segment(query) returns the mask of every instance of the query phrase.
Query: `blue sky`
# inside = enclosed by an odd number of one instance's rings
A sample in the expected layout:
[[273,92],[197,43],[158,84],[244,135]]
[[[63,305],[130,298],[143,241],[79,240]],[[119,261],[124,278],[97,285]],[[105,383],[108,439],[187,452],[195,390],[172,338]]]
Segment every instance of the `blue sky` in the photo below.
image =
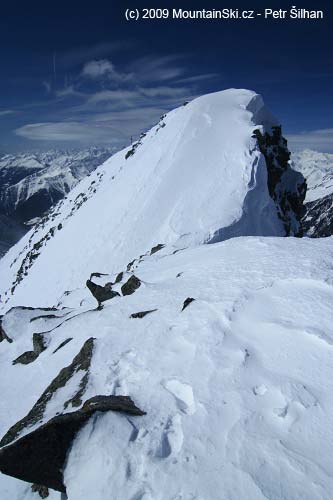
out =
[[[304,2],[296,7],[324,9],[325,19],[316,21],[266,20],[259,18],[254,21],[150,21],[126,22],[124,8],[157,6],[156,1],[97,1],[88,5],[78,2],[23,2],[2,6],[0,21],[1,76],[0,81],[0,151],[7,151],[56,147],[67,148],[98,144],[113,145],[118,148],[128,144],[131,136],[137,137],[140,132],[155,123],[164,112],[198,95],[231,87],[249,88],[262,94],[266,103],[279,119],[293,149],[309,148],[333,152],[333,36],[333,14],[326,1]],[[218,8],[230,6],[219,1],[162,1],[158,6],[172,8]],[[263,1],[241,1],[232,7],[259,9],[263,7]],[[265,7],[290,8],[290,2],[269,2]]]

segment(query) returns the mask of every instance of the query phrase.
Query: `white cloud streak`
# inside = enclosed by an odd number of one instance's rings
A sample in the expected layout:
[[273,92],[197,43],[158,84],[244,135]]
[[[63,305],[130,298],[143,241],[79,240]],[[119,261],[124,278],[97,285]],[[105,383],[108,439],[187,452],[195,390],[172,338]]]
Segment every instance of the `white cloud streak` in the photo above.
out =
[[0,117],[2,117],[12,115],[17,113],[17,111],[8,109],[9,110],[0,110]]

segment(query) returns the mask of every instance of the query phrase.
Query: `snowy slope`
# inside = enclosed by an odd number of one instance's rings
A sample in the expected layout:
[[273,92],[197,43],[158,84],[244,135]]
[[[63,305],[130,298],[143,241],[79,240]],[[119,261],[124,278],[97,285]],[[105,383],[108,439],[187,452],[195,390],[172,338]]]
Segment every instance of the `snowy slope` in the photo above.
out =
[[[177,249],[209,241],[214,242],[241,235],[274,235],[297,234],[299,227],[297,210],[302,204],[303,177],[291,170],[288,164],[289,155],[278,128],[271,129],[277,122],[266,109],[260,96],[250,91],[232,89],[201,97],[169,113],[133,146],[116,154],[77,186],[48,216],[19,242],[0,262],[1,291],[6,301],[7,306],[25,304],[36,306],[53,304],[64,291],[81,287],[90,272],[107,270],[113,273],[157,244],[170,244]],[[285,163],[279,163],[281,157]]]
[[[285,499],[330,500],[332,488],[333,392],[331,385],[333,365],[332,351],[333,339],[331,302],[333,298],[332,239],[314,240],[309,239],[244,237],[173,253],[167,247],[135,264],[134,272],[143,282],[133,295],[111,299],[100,312],[87,289],[77,290],[75,296],[81,306],[74,307],[66,295],[56,311],[28,310],[14,309],[3,318],[3,327],[13,342],[3,341],[0,345],[1,435],[26,414],[61,369],[69,365],[86,340],[92,337],[96,339],[84,400],[97,394],[127,394],[148,414],[142,418],[112,413],[95,414],[77,435],[68,457],[64,478],[69,500],[163,500],[186,499],[222,500],[280,500]],[[39,500],[27,484],[2,475],[0,484],[1,500]],[[83,373],[78,371],[63,388],[57,390],[47,406],[42,421],[63,410],[63,404],[75,393]],[[32,348],[32,333],[46,331],[47,347],[34,362],[26,365],[11,363],[25,351]],[[129,318],[134,312],[158,309],[141,319]],[[187,296],[195,299],[185,310],[180,311]],[[59,350],[54,352],[68,337],[73,339]],[[52,493],[50,499],[60,500],[60,494]],[[124,283],[131,273],[124,273]]]
[[292,155],[292,165],[294,169],[302,173],[307,182],[306,207],[306,212],[303,218],[302,225],[306,235],[312,237],[325,237],[333,235],[333,154],[316,152],[316,151],[307,150]]

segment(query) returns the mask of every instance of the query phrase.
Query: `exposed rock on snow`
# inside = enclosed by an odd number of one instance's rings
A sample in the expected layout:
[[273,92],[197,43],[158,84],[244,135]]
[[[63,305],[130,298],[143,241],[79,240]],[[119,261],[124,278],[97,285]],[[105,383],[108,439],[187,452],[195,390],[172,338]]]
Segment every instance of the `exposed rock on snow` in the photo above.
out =
[[48,497],[49,495],[49,491],[47,487],[41,485],[35,484],[34,483],[31,487],[32,492],[34,492],[38,493],[40,497],[44,499]]
[[[28,364],[36,360],[40,354],[42,352],[46,349],[47,345],[45,341],[45,333],[33,333],[33,351],[28,351],[24,353],[14,360],[13,364],[21,363],[22,364]],[[51,317],[56,317],[56,316],[51,315]],[[36,317],[32,319],[37,319]],[[50,317],[48,314],[47,317]]]
[[96,396],[86,401],[80,410],[55,416],[45,424],[41,425],[31,432],[16,440],[12,443],[8,444],[9,437],[2,439],[7,445],[0,450],[0,471],[4,473],[25,481],[36,483],[61,492],[67,492],[63,480],[63,471],[67,454],[75,435],[89,418],[96,412],[105,412],[109,411],[122,412],[132,415],[139,416],[146,415],[143,411],[136,407],[131,398],[124,396]]
[[[162,253],[147,257],[138,267],[138,274],[146,284],[139,292],[115,303],[111,300],[97,315],[90,303],[72,310],[52,311],[61,323],[52,333],[49,346],[33,364],[11,366],[12,353],[24,344],[27,333],[41,323],[56,324],[55,317],[30,321],[43,311],[18,308],[5,314],[3,321],[14,340],[13,344],[1,343],[1,366],[0,389],[3,401],[11,402],[15,387],[15,405],[1,414],[0,424],[2,432],[25,414],[34,397],[73,357],[78,348],[93,335],[97,337],[89,367],[89,382],[82,401],[98,394],[130,394],[148,414],[139,419],[97,413],[77,432],[66,463],[64,481],[69,500],[104,500],[112,484],[115,500],[131,500],[140,494],[170,500],[179,497],[200,497],[208,500],[271,499],[298,498],[305,500],[330,500],[333,485],[329,472],[331,465],[330,435],[333,399],[330,374],[333,368],[331,352],[333,341],[332,293],[333,273],[328,264],[332,258],[332,243],[330,239],[262,238],[236,238],[214,245],[204,245],[173,254],[166,246]],[[64,387],[65,392],[57,391],[47,406],[43,422],[27,429],[13,441],[13,464],[21,463],[14,452],[16,443],[43,443],[53,427],[47,427],[48,419],[58,418],[62,437],[72,428],[56,412],[76,413],[81,407],[64,409],[64,403],[75,396],[85,371],[78,370]],[[134,310],[148,310],[153,303],[160,311],[149,316],[149,329],[145,321],[134,321],[129,317]],[[2,491],[0,482],[1,497],[6,500],[19,499],[20,483]],[[195,311],[190,306],[184,316],[179,306],[186,296],[197,296]],[[72,332],[76,335],[66,347],[53,355],[53,351]],[[77,292],[83,301],[89,292],[84,286]],[[31,449],[25,470],[32,467]],[[176,278],[178,269],[183,271],[182,279]],[[47,440],[44,449],[51,450]],[[40,476],[31,480],[42,482]]]
[[155,246],[151,249],[150,254],[151,255],[152,255],[157,252],[164,248],[166,246],[162,244],[159,244]]
[[138,318],[141,319],[147,315],[157,311],[157,309],[153,309],[151,310],[143,311],[131,314],[130,317],[134,319]]
[[188,297],[184,302],[183,304],[182,311],[187,307],[194,301],[195,301],[195,299],[190,297]]
[[61,341],[60,345],[52,352],[55,353],[63,347],[72,340],[73,340],[73,338],[69,338],[67,339],[65,339],[62,343]]
[[87,280],[86,285],[92,294],[96,299],[98,303],[98,307],[100,307],[102,303],[115,297],[120,295],[119,293],[112,290],[112,283],[108,283],[103,286],[101,286],[89,280]]
[[0,440],[0,446],[5,446],[19,437],[22,432],[25,431],[39,423],[44,417],[47,406],[51,399],[55,396],[56,392],[67,384],[76,372],[81,371],[83,372],[77,391],[73,397],[64,403],[64,410],[70,405],[74,407],[80,406],[82,402],[81,398],[85,391],[88,380],[89,369],[93,350],[94,339],[90,337],[84,344],[82,348],[70,365],[62,369],[57,376],[47,388],[27,415],[8,430],[5,436]]
[[123,296],[130,295],[134,293],[141,285],[141,282],[139,278],[138,278],[134,275],[133,274],[123,286],[122,284],[121,291]]

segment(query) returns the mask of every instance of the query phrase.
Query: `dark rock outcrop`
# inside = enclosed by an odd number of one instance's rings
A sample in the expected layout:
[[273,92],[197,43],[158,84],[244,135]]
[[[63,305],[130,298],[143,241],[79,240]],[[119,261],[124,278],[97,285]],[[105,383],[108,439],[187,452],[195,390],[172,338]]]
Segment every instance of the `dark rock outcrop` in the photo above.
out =
[[164,248],[166,246],[163,244],[159,244],[153,247],[152,248],[150,252],[150,255],[152,255],[157,252]]
[[121,282],[123,278],[123,272],[119,272],[121,273],[118,273],[117,277],[116,275],[115,284],[116,284]]
[[74,406],[80,406],[82,402],[81,398],[84,393],[87,384],[90,365],[93,352],[94,338],[91,338],[86,341],[78,354],[74,358],[70,365],[62,369],[56,377],[46,389],[40,397],[33,407],[25,417],[11,427],[0,442],[0,447],[5,446],[16,439],[20,435],[23,430],[33,426],[42,420],[46,408],[53,396],[60,388],[64,387],[67,383],[78,370],[83,371],[84,374],[81,380],[78,391],[73,398],[65,403],[64,408],[66,408],[70,403]]
[[38,355],[33,351],[26,351],[15,359],[12,362],[13,365],[19,364],[23,364],[25,365],[29,364],[33,362],[37,359]]
[[195,301],[195,299],[190,297],[188,297],[184,302],[183,304],[182,311],[187,307],[194,301]]
[[261,153],[265,156],[268,177],[267,181],[269,193],[276,206],[278,216],[283,223],[287,236],[302,236],[302,229],[301,220],[305,212],[304,201],[307,187],[306,182],[302,174],[293,170],[290,166],[289,162],[290,158],[290,153],[287,146],[287,141],[282,135],[281,126],[273,126],[271,133],[266,132],[262,133],[258,128],[254,132],[254,136],[257,140]]
[[44,499],[48,497],[49,495],[49,491],[47,487],[45,486],[40,485],[36,484],[33,484],[31,487],[32,492],[37,493],[38,493],[41,498]]
[[107,274],[106,273],[94,272],[92,274],[91,272],[90,279],[90,280],[95,277],[99,278],[103,276],[107,276]]
[[141,285],[141,282],[139,278],[138,278],[134,275],[132,275],[128,280],[121,288],[122,295],[124,296],[133,294]]
[[92,294],[96,299],[98,303],[98,305],[100,308],[103,301],[109,300],[115,297],[120,295],[119,293],[112,290],[112,284],[110,283],[105,284],[107,285],[101,286],[96,284],[91,281],[92,280],[87,280],[86,284],[88,288]]
[[72,340],[73,340],[73,338],[69,338],[65,340],[53,351],[53,355],[54,354],[58,351],[68,343]]
[[[76,411],[56,416],[30,433],[9,444],[5,439],[6,446],[0,450],[0,472],[25,481],[35,483],[65,493],[66,489],[63,480],[64,465],[69,448],[76,434],[88,419],[97,411],[102,412],[111,411],[122,412],[136,416],[141,416],[146,414],[136,406],[129,396],[95,396],[85,402],[82,408]],[[4,439],[0,442],[3,446]]]
[[28,351],[24,353],[17,358],[12,362],[13,365],[18,364],[28,364],[36,360],[41,353],[42,352],[46,349],[47,345],[45,341],[44,334],[42,333],[34,333],[33,336],[33,349],[32,351]]
[[140,318],[140,319],[144,317],[149,314],[154,312],[158,310],[156,309],[152,309],[154,310],[140,311],[142,312],[132,313],[130,316],[130,318]]
[[30,322],[33,322],[37,320],[44,319],[56,319],[61,317],[54,314],[49,314],[47,315],[41,315],[34,317],[30,319]]

